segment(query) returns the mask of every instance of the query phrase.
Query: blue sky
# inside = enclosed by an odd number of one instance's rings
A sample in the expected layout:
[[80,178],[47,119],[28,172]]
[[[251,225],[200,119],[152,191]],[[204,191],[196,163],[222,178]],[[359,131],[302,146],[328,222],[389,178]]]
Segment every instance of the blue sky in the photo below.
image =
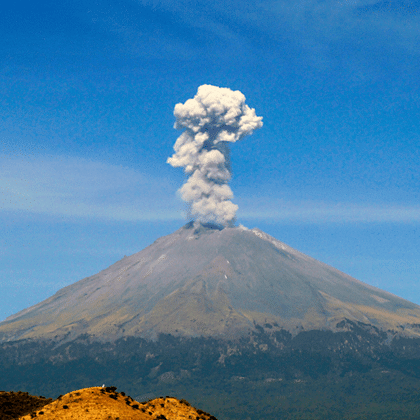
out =
[[184,206],[175,193],[184,181],[184,174],[166,163],[179,132],[173,129],[175,104],[193,97],[202,83],[240,90],[262,118],[265,126],[231,147],[233,201],[239,205],[238,223],[259,228],[294,247],[361,280],[420,304],[420,117],[419,96],[420,74],[420,1],[316,1],[312,0],[220,1],[59,1],[41,0],[33,2],[17,0],[4,5],[0,14],[0,215],[0,320],[47,297],[62,287],[93,274],[183,225]]

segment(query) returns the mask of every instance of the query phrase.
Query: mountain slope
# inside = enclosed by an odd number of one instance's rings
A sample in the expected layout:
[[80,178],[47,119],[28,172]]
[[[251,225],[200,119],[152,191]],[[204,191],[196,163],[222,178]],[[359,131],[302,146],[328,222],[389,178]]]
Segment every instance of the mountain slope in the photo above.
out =
[[248,230],[242,227],[219,229],[213,226],[195,225],[191,223],[169,235],[161,238],[140,252],[124,258],[96,275],[86,278],[58,291],[54,296],[9,318],[0,324],[0,341],[10,341],[26,338],[72,339],[84,333],[102,340],[114,340],[124,336],[155,338],[161,333],[185,336],[233,337],[242,336],[261,327],[276,330],[286,329],[295,334],[302,330],[319,329],[336,330],[336,324],[345,319],[367,323],[385,330],[391,329],[406,335],[419,336],[420,306],[363,283],[331,267],[301,253],[257,229]]

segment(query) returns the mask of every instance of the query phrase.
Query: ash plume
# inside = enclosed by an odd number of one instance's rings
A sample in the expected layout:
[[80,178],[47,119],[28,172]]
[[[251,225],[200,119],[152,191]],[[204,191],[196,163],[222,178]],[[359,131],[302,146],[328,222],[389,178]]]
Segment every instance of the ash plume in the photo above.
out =
[[245,97],[241,92],[210,85],[203,85],[198,88],[197,94],[192,99],[188,99],[184,104],[180,103],[175,106],[174,113],[176,120],[174,128],[184,130],[177,140],[174,146],[175,153],[166,161],[174,167],[183,167],[185,172],[189,177],[179,191],[182,199],[190,205],[190,216],[198,221],[206,223],[210,222],[226,226],[233,224],[238,206],[230,201],[234,196],[228,184],[231,178],[231,172],[229,154],[229,143],[235,143],[262,126],[262,117],[257,117],[254,110],[245,104]]

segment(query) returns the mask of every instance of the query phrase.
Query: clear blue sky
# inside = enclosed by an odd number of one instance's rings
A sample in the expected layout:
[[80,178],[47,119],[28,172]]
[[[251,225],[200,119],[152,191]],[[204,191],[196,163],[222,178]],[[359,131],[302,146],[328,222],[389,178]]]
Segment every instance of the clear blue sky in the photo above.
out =
[[316,0],[211,1],[49,0],[27,1],[15,0],[0,7],[0,298],[0,320],[55,293],[60,288],[95,273],[182,226],[184,206],[175,193],[185,180],[182,171],[165,163],[180,133],[173,129],[175,104],[193,97],[201,84],[210,84],[242,91],[265,126],[231,148],[233,201],[239,205],[238,223],[264,230],[280,240],[359,279],[420,304],[420,103],[420,1]]

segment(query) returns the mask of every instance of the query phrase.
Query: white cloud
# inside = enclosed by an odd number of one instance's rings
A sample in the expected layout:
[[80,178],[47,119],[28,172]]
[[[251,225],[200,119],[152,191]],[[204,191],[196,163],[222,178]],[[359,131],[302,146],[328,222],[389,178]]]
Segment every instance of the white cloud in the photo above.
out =
[[[57,156],[37,156],[21,157],[0,155],[0,211],[34,213],[69,218],[73,217],[106,220],[125,221],[180,220],[184,219],[183,205],[176,197],[177,184],[155,176],[145,175],[131,168],[81,158]],[[400,204],[368,204],[337,202],[305,201],[287,201],[274,197],[254,197],[250,195],[239,194],[235,197],[239,206],[238,219],[250,219],[269,220],[280,223],[352,223],[356,222],[373,223],[377,222],[404,223],[420,222],[420,206]]]
[[359,222],[364,223],[416,223],[420,222],[420,206],[414,206],[395,204],[366,204],[344,203],[329,203],[312,201],[292,202],[285,202],[271,198],[266,200],[259,199],[258,202],[262,204],[259,208],[250,202],[244,203],[240,203],[239,219],[249,219],[270,220],[278,222],[293,223],[355,223]]
[[168,181],[140,173],[130,168],[80,158],[57,156],[30,156],[26,157],[0,156],[0,211],[19,211],[68,217],[77,217],[126,221],[145,220],[168,220],[181,218],[181,214],[176,211],[179,206],[174,195],[175,188]]
[[[391,2],[372,0],[300,0],[296,1],[284,0],[269,0],[257,3],[245,0],[240,2],[230,2],[228,8],[225,1],[216,0],[207,4],[204,10],[201,4],[192,4],[188,7],[176,2],[165,0],[140,0],[141,4],[160,10],[165,10],[176,15],[178,20],[189,26],[196,36],[203,32],[212,34],[222,40],[221,45],[234,45],[238,48],[252,48],[251,44],[261,52],[260,34],[263,34],[268,42],[276,42],[280,46],[277,51],[272,45],[269,51],[270,56],[286,56],[295,60],[299,58],[321,72],[336,66],[347,72],[351,82],[357,83],[365,77],[375,77],[376,72],[386,70],[383,63],[392,64],[391,68],[401,68],[401,58],[407,59],[406,55],[415,56],[419,54],[418,43],[420,32],[420,19],[419,6],[399,0]],[[251,41],[255,34],[256,39]]]

